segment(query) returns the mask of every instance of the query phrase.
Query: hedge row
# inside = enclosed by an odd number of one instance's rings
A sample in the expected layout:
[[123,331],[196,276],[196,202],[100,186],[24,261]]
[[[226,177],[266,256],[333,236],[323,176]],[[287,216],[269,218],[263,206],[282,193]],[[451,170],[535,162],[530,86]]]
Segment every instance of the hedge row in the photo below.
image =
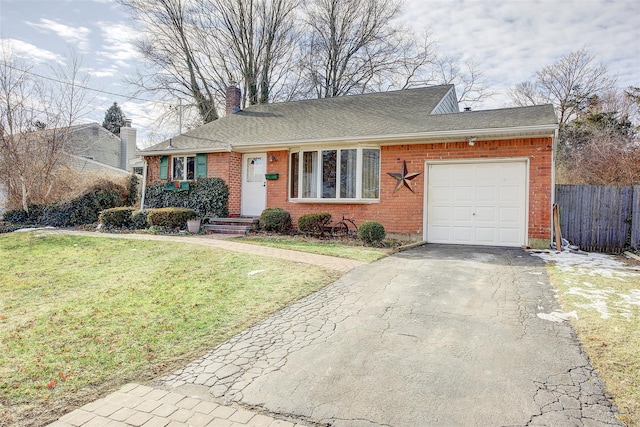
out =
[[[262,213],[260,219],[260,230],[284,233],[289,232],[291,228],[291,214],[282,208],[274,207],[265,209]],[[312,213],[301,215],[298,220],[298,231],[304,234],[324,236],[325,232],[331,221],[331,214],[324,212],[319,213]],[[358,238],[368,244],[376,244],[383,241],[386,236],[385,229],[379,222],[371,221],[366,221],[358,227],[357,234]]]
[[65,203],[44,206],[36,205],[29,206],[29,211],[15,210],[5,212],[3,217],[4,221],[14,224],[38,226],[68,227],[98,222],[99,213],[106,209],[122,206],[126,201],[126,190],[123,198],[123,188],[111,182],[106,181],[98,184],[87,190],[82,196]]
[[229,191],[227,186],[221,178],[199,178],[198,180],[189,183],[189,190],[168,190],[165,186],[165,182],[156,183],[151,185],[146,188],[145,199],[145,207],[150,208],[155,208],[178,207],[192,209],[199,217],[225,217],[229,214],[227,208]]

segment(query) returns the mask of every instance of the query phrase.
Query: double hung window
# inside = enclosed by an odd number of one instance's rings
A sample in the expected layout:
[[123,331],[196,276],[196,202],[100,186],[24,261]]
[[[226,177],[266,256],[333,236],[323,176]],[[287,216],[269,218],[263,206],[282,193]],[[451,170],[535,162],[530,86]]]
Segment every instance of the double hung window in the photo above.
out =
[[379,199],[380,163],[380,150],[376,148],[339,148],[337,149],[303,150],[291,152],[290,159],[289,195],[291,199],[342,200]]
[[172,175],[174,180],[193,180],[195,177],[195,156],[175,156],[171,159],[173,160],[172,167]]

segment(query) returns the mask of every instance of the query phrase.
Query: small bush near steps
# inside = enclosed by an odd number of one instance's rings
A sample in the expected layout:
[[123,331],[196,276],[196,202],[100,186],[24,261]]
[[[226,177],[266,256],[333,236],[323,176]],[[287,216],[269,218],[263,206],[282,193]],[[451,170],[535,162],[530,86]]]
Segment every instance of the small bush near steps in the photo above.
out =
[[151,226],[158,227],[165,227],[170,229],[185,228],[188,220],[194,219],[198,216],[194,210],[186,208],[159,208],[150,210],[147,215],[147,221]]
[[366,221],[358,227],[357,235],[359,239],[368,244],[378,244],[384,240],[386,235],[384,227],[379,222],[373,221]]
[[290,231],[292,227],[292,222],[290,213],[282,208],[274,207],[263,210],[260,217],[259,224],[261,230],[282,233],[286,233]]

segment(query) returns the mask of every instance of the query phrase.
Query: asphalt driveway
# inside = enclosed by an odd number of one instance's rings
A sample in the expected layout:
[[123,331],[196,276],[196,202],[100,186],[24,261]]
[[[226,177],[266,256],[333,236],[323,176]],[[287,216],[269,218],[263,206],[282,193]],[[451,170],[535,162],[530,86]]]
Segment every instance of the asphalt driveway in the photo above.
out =
[[216,399],[287,416],[309,425],[358,426],[431,426],[618,425],[600,379],[581,350],[571,327],[558,316],[559,309],[542,261],[519,249],[427,245],[354,269],[333,284],[248,329],[180,371],[161,380],[162,385],[184,392],[205,387]]

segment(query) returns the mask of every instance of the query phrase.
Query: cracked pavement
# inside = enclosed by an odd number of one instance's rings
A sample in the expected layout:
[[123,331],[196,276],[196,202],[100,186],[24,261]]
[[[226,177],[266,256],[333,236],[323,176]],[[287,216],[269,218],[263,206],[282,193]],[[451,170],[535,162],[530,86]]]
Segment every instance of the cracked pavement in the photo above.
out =
[[568,323],[545,320],[536,314],[560,311],[542,261],[520,249],[427,245],[352,270],[336,282],[242,332],[183,369],[159,380],[156,385],[179,392],[205,386],[216,401],[286,416],[304,424],[360,427],[454,425],[532,426],[545,425],[600,426],[623,425],[614,418],[615,409],[604,394],[602,380],[591,367]]

